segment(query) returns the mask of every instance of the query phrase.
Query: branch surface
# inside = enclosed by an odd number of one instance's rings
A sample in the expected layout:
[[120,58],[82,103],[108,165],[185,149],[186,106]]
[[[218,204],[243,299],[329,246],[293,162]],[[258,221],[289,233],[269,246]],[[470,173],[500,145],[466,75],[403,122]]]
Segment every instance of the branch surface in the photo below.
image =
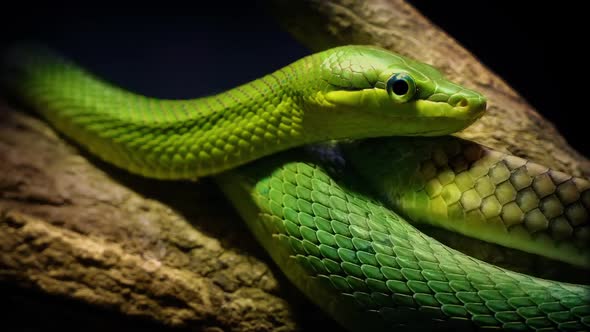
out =
[[186,326],[229,331],[293,331],[304,325],[297,315],[306,314],[317,320],[328,319],[310,307],[274,267],[216,187],[208,181],[196,183],[154,181],[132,176],[93,159],[62,140],[44,123],[23,113],[10,109],[0,102],[0,281],[11,283],[117,311],[129,316],[142,317],[174,327]]

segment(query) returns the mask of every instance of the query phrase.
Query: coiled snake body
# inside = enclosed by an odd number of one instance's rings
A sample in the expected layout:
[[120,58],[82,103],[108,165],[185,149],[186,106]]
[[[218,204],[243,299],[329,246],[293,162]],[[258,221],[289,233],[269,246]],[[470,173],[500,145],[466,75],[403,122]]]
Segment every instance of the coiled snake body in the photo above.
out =
[[[396,326],[458,328],[497,327],[509,329],[544,329],[584,330],[590,328],[590,287],[542,279],[510,271],[478,260],[450,248],[417,230],[399,215],[405,215],[417,222],[427,223],[588,268],[590,183],[453,137],[405,138],[389,136],[437,136],[451,134],[468,126],[484,113],[486,102],[484,96],[447,81],[434,67],[370,46],[343,46],[308,56],[269,75],[217,95],[191,100],[162,100],[140,96],[103,81],[48,50],[24,45],[2,56],[2,81],[9,90],[40,112],[57,129],[103,159],[136,174],[161,179],[194,179],[212,174],[255,236],[288,278],[314,302],[349,330],[393,330]],[[289,148],[331,140],[355,140],[376,137],[390,137],[351,142],[315,154]]]

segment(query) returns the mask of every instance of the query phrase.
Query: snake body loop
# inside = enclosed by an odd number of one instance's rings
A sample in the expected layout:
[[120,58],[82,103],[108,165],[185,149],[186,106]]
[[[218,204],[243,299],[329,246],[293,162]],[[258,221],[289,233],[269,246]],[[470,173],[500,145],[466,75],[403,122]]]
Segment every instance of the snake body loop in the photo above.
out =
[[[545,232],[545,244],[565,243],[555,256],[586,267],[589,199],[588,182],[524,165],[528,162],[492,153],[491,161],[475,156],[463,142],[450,138],[433,138],[429,140],[395,139],[344,146],[345,156],[331,155],[346,165],[332,165],[316,155],[289,148],[330,140],[396,136],[438,136],[464,129],[483,114],[486,102],[483,96],[446,80],[435,68],[371,46],[345,46],[310,55],[267,76],[219,94],[191,100],[161,100],[138,95],[101,80],[49,50],[28,45],[16,48],[1,57],[0,82],[67,136],[106,161],[139,175],[162,179],[194,179],[212,174],[255,236],[290,280],[318,305],[348,329],[356,331],[389,331],[397,327],[543,329],[583,330],[590,328],[590,287],[536,278],[485,263],[448,247],[415,229],[400,214],[465,233],[482,234],[485,240],[519,244],[527,239],[510,235],[507,227],[487,227],[491,225],[523,225],[526,233]],[[517,200],[518,192],[535,187],[541,197]],[[524,243],[522,250],[533,247],[541,254],[554,251]],[[544,174],[557,182],[554,189],[540,177]],[[508,188],[508,180],[524,166],[523,171]],[[501,173],[500,165],[510,168],[508,174]],[[540,212],[530,217],[526,213],[536,209]],[[400,209],[399,214],[385,206]]]

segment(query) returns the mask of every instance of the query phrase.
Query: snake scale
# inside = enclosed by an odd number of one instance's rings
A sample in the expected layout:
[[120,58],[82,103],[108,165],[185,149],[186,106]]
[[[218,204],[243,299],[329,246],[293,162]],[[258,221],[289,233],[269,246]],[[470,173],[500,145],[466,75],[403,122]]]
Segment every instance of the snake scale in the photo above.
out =
[[[590,328],[590,287],[525,275],[486,263],[446,246],[418,230],[408,222],[424,223],[566,262],[586,269],[590,268],[589,239],[590,182],[447,135],[467,127],[484,113],[487,101],[482,95],[446,80],[436,68],[372,46],[342,46],[307,56],[266,76],[216,95],[189,100],[161,100],[136,94],[106,82],[50,50],[36,45],[17,46],[2,55],[1,80],[6,89],[37,111],[58,130],[104,160],[133,173],[157,179],[196,179],[211,174],[279,268],[304,294],[346,328],[353,331],[391,331],[397,328],[452,329],[502,328],[512,330],[586,330]],[[299,146],[337,140],[341,142],[314,149],[292,149]]]

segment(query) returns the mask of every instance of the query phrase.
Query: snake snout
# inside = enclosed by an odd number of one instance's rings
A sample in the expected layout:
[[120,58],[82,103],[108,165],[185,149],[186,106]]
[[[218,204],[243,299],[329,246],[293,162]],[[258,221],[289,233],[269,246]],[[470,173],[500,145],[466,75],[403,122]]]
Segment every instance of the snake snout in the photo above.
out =
[[487,102],[486,98],[479,94],[475,93],[471,91],[463,91],[453,95],[449,98],[448,103],[454,108],[462,111],[469,114],[478,115],[484,112],[487,106]]

